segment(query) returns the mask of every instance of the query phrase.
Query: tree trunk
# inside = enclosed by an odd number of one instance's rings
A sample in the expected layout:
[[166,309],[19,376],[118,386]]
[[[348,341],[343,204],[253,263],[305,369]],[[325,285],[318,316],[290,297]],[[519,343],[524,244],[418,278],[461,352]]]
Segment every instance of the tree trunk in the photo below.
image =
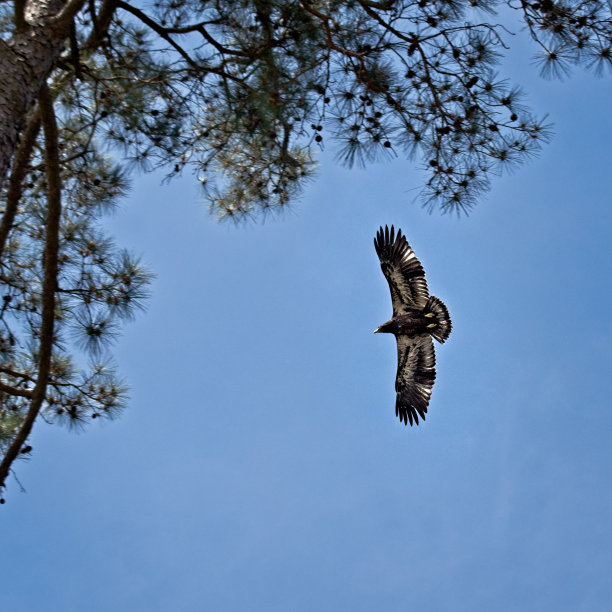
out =
[[82,6],[82,1],[71,0],[66,4],[60,0],[31,0],[28,4],[25,16],[14,35],[7,41],[0,40],[0,128],[0,187],[5,181],[16,149],[20,133],[23,128],[26,115],[34,103],[42,85],[49,75],[63,48],[76,7]]

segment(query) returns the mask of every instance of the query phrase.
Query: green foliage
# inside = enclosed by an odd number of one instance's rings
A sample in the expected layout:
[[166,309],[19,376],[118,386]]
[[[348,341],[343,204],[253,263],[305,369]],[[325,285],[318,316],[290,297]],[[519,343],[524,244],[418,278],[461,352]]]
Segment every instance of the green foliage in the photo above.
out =
[[[274,1],[211,2],[159,0],[142,10],[120,0],[99,44],[93,49],[86,43],[97,33],[90,5],[79,14],[77,32],[82,49],[76,69],[73,52],[64,56],[61,94],[65,112],[74,126],[74,137],[91,135],[143,170],[165,167],[170,177],[190,166],[198,175],[215,214],[240,220],[248,214],[277,209],[294,199],[314,172],[317,149],[330,143],[340,161],[350,166],[398,156],[417,158],[428,177],[421,197],[430,208],[455,211],[467,210],[490,185],[490,175],[527,160],[548,138],[548,127],[524,106],[520,89],[497,76],[497,64],[506,47],[507,31],[492,20],[497,2],[476,0],[302,2]],[[610,48],[612,32],[609,4],[600,1],[516,3],[541,52],[543,75],[566,73],[569,63],[584,63],[599,72],[611,66]]]
[[[52,360],[45,403],[41,413],[47,421],[65,421],[72,426],[81,424],[88,418],[113,417],[125,403],[125,387],[115,376],[106,356],[105,347],[112,339],[120,320],[130,318],[146,297],[150,275],[134,257],[116,247],[98,228],[99,217],[126,191],[127,184],[122,171],[88,144],[88,150],[78,150],[77,140],[65,134],[72,126],[60,129],[61,138],[67,143],[67,157],[62,169],[64,190],[60,235]],[[30,161],[32,166],[2,259],[2,307],[0,311],[0,382],[17,389],[32,389],[36,381],[41,331],[41,305],[43,301],[43,261],[40,256],[45,238],[46,178],[38,169],[42,162],[36,152]],[[26,414],[31,398],[6,396],[2,406],[8,423],[14,423],[16,415]],[[78,356],[89,356],[92,364],[82,372],[74,365]],[[11,439],[6,436],[0,436],[0,449]]]
[[[498,63],[507,46],[508,32],[498,21],[496,0],[346,0],[338,3],[325,0],[158,0],[143,6],[120,0],[92,0],[79,6],[65,49],[48,78],[58,130],[58,169],[44,155],[50,146],[41,131],[40,105],[25,118],[22,139],[14,159],[11,179],[0,194],[4,205],[0,244],[0,450],[28,435],[27,417],[40,380],[46,392],[39,412],[47,420],[79,425],[92,418],[113,416],[125,403],[125,389],[108,364],[108,345],[122,320],[129,319],[145,300],[150,275],[136,259],[117,247],[99,230],[99,219],[127,193],[130,171],[165,168],[169,178],[190,169],[199,179],[215,215],[236,220],[280,209],[296,198],[314,172],[317,151],[326,145],[333,148],[342,164],[363,165],[398,156],[417,160],[427,175],[421,198],[430,209],[465,212],[490,185],[491,176],[530,158],[548,138],[548,126],[524,106],[520,89],[497,75]],[[600,74],[612,67],[612,8],[604,0],[511,1],[507,4],[521,14],[537,48],[543,77],[568,75],[571,65],[582,64]],[[55,291],[45,289],[46,216],[53,198],[48,176],[55,177],[62,190],[61,217]],[[17,28],[42,27],[13,14],[23,3],[0,3],[0,39],[9,43]],[[45,338],[40,328],[45,304],[52,298],[54,306],[53,338]],[[52,344],[50,373],[41,377],[41,345]],[[92,362],[87,369],[76,365],[84,357]]]
[[[189,166],[195,169],[217,216],[238,219],[253,213],[278,209],[296,197],[313,173],[317,149],[329,143],[342,163],[362,165],[394,156],[417,157],[428,177],[421,197],[428,207],[454,211],[467,210],[490,184],[490,175],[529,159],[548,138],[547,125],[524,107],[520,89],[499,78],[495,69],[509,37],[503,27],[492,22],[497,2],[479,0],[393,1],[297,2],[277,1],[210,2],[158,1],[144,11],[120,1],[101,45],[81,61],[81,78],[70,82],[71,119],[79,124],[97,126],[96,135],[144,170],[166,166],[171,177]],[[516,4],[543,54],[543,74],[565,73],[568,62],[583,62],[598,71],[610,66],[610,7],[604,2],[544,2]],[[80,40],[91,37],[92,12],[84,11],[79,18]]]

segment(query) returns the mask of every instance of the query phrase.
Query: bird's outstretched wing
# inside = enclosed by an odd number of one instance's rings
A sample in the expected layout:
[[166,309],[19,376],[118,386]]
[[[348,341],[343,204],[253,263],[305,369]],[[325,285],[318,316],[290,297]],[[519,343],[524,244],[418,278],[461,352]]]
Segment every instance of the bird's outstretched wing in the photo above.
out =
[[395,386],[396,390],[396,416],[407,425],[419,424],[419,415],[424,421],[436,375],[435,366],[435,352],[432,338],[428,335],[410,337],[400,334],[397,338],[398,356],[398,367]]
[[390,287],[394,317],[400,314],[404,314],[411,309],[423,309],[429,296],[428,288],[423,267],[400,230],[395,234],[393,224],[390,231],[388,227],[380,228],[374,241],[376,251],[380,261],[382,270]]

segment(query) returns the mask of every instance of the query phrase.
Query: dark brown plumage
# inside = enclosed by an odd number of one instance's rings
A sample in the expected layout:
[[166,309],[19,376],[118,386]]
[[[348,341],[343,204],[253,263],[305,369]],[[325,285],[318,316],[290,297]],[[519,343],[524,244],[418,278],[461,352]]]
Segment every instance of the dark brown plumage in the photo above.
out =
[[400,229],[395,236],[394,226],[380,228],[374,241],[376,251],[380,260],[382,270],[390,287],[393,310],[393,317],[374,332],[394,333],[397,341],[398,355],[398,366],[395,386],[396,390],[396,414],[404,424],[418,424],[420,418],[424,421],[436,375],[434,347],[432,337],[442,343],[449,337],[452,327],[451,320],[446,306],[440,299],[429,295],[424,269]]

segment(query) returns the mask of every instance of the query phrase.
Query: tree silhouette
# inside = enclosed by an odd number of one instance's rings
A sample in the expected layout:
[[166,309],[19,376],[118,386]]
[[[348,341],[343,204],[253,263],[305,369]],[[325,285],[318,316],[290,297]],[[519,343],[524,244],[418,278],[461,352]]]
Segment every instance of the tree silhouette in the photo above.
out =
[[[166,169],[169,178],[190,169],[197,175],[217,217],[236,219],[281,208],[294,199],[314,172],[317,149],[333,146],[340,161],[350,166],[395,156],[417,159],[428,175],[420,197],[431,210],[467,211],[490,185],[491,175],[529,159],[548,138],[547,126],[524,106],[520,89],[497,75],[498,64],[511,37],[496,13],[499,3],[493,0],[347,0],[342,2],[265,0],[157,0],[146,6],[119,0],[17,0],[0,4],[0,182],[3,216],[0,225],[0,447],[5,455],[0,467],[1,488],[15,459],[31,448],[26,442],[37,417],[74,426],[99,417],[112,417],[125,404],[125,390],[107,361],[105,344],[119,324],[142,305],[150,275],[132,256],[116,247],[98,228],[98,218],[125,194],[131,169]],[[521,17],[536,47],[543,77],[567,75],[572,65],[581,64],[599,74],[612,67],[612,9],[609,2],[594,0],[507,2]],[[83,371],[75,365],[88,355],[93,363]]]

